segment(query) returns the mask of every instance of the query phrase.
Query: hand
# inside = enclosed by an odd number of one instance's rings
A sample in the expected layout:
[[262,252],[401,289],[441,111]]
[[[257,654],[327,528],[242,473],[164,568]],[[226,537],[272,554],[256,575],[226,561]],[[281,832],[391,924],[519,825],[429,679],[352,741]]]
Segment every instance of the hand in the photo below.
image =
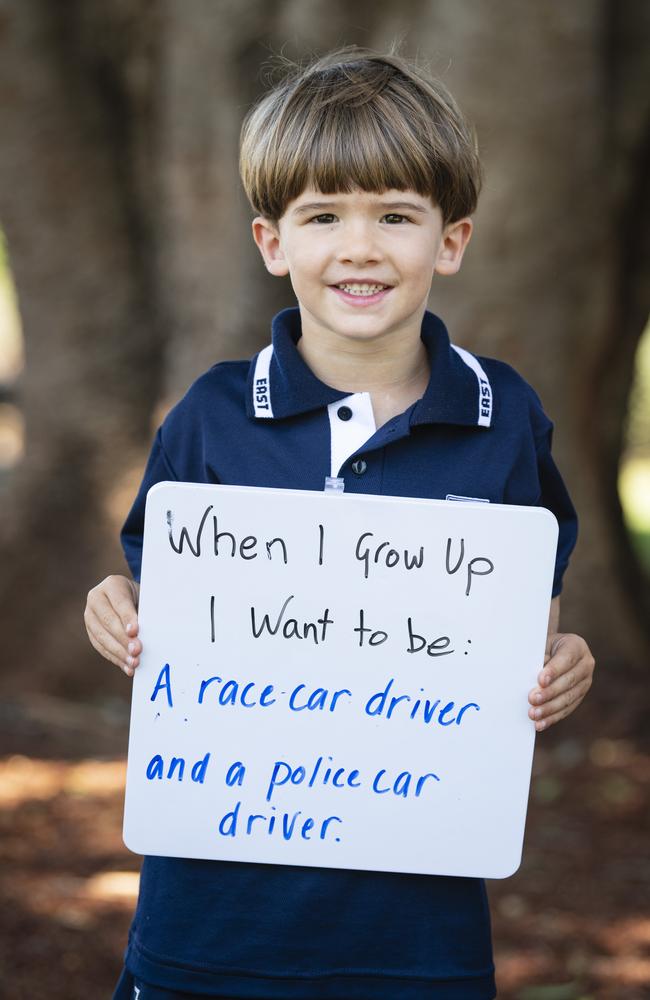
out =
[[545,665],[538,677],[539,686],[533,689],[529,694],[530,707],[528,714],[535,722],[535,727],[538,732],[543,731],[569,715],[578,707],[591,687],[595,661],[584,639],[575,634],[551,633],[547,638]]
[[127,676],[132,676],[139,663],[143,645],[138,638],[137,606],[139,598],[139,584],[123,576],[114,575],[106,578],[89,592],[84,613],[84,621],[91,644],[104,657],[121,668]]

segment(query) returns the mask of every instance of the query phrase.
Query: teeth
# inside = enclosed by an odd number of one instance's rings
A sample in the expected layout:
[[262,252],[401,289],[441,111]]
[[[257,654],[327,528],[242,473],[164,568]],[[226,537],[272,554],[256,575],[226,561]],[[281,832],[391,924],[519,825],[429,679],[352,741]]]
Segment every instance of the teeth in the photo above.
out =
[[388,286],[381,284],[356,283],[352,284],[343,283],[336,286],[351,295],[364,296],[375,294]]

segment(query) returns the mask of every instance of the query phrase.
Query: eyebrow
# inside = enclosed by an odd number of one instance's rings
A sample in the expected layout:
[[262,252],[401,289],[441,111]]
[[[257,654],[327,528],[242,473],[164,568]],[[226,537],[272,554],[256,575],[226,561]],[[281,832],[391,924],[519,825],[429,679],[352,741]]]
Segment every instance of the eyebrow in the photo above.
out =
[[[412,202],[406,201],[397,201],[388,203],[380,202],[374,203],[380,208],[386,211],[406,210],[422,214],[427,214],[427,208]],[[316,202],[303,205],[293,209],[292,215],[299,216],[315,211],[331,211],[340,204],[335,201],[330,202]]]

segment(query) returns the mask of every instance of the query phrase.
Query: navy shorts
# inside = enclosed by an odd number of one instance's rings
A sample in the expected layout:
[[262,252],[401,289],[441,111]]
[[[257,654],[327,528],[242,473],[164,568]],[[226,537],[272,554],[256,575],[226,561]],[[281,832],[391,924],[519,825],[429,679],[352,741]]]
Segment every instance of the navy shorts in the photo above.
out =
[[[199,994],[172,991],[153,986],[133,977],[133,975],[125,968],[121,975],[113,996],[113,1000],[199,1000]],[[200,994],[201,1000],[229,1000],[222,996]]]

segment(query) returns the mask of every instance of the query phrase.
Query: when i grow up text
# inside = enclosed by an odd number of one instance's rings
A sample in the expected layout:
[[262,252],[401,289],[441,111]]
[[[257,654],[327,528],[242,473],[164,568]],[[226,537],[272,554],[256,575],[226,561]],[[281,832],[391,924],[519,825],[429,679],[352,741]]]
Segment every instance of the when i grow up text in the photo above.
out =
[[[214,781],[235,793],[228,808],[213,819],[217,839],[243,838],[340,843],[344,831],[345,802],[349,797],[368,796],[374,801],[429,799],[445,777],[435,765],[407,770],[391,765],[389,753],[379,752],[376,763],[356,766],[332,753],[305,748],[252,763],[254,794],[261,807],[252,812],[245,798],[250,769],[245,761],[222,761],[211,750],[196,759],[168,753],[155,753],[146,764],[146,777],[151,783],[184,782],[195,786]],[[288,683],[252,670],[248,677],[219,664],[215,673],[204,669],[189,682],[185,665],[168,662],[159,667],[149,699],[159,711],[175,711],[175,669],[183,679],[182,713],[220,718],[232,712],[250,718],[275,712],[281,726],[288,718],[364,718],[383,726],[395,721],[450,734],[472,725],[482,708],[477,700],[453,700],[436,689],[402,682],[398,676],[386,676],[367,689],[329,684],[324,677],[296,677]],[[468,656],[472,640],[427,633],[427,626],[405,611],[402,624],[389,633],[366,607],[341,617],[330,607],[305,610],[299,591],[288,593],[289,587],[262,606],[248,604],[239,626],[251,648],[299,643],[306,649],[325,645],[343,629],[351,650],[371,651],[389,643],[399,655],[406,654],[419,662],[445,662],[451,655]],[[183,558],[211,557],[253,564],[259,558],[285,567],[291,562],[291,545],[279,535],[261,539],[253,534],[240,535],[225,529],[210,504],[191,531],[185,526],[175,531],[172,511],[167,512],[168,542],[175,554]],[[383,568],[416,575],[433,557],[424,545],[400,549],[368,530],[356,537],[349,555],[358,568],[362,586]],[[461,599],[471,603],[478,580],[494,573],[494,562],[486,556],[470,552],[463,538],[444,538],[436,546],[435,564],[449,581],[460,587]],[[302,806],[304,797],[326,787],[342,806],[330,815],[309,815],[310,810],[287,807],[287,796],[293,788]],[[207,623],[210,643],[218,642],[222,626],[218,619],[217,596],[208,594]],[[323,524],[316,525],[313,556],[319,567],[327,563],[327,539]]]

